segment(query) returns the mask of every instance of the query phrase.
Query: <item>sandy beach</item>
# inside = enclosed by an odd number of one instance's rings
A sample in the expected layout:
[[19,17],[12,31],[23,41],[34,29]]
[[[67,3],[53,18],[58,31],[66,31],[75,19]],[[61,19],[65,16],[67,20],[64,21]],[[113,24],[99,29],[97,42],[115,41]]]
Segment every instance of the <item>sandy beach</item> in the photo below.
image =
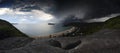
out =
[[67,34],[72,32],[75,31],[75,27],[73,27],[71,28],[57,33],[52,33],[54,34],[47,35],[36,37],[31,37],[34,38],[49,38],[62,37],[63,35],[67,35]]

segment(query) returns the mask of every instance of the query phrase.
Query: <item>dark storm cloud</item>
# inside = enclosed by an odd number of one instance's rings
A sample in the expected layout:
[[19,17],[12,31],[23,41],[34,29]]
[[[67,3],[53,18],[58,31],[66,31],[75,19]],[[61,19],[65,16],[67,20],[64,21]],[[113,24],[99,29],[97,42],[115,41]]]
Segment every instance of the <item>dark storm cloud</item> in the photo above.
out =
[[25,11],[38,10],[42,10],[46,12],[51,13],[55,8],[54,9],[55,4],[54,6],[54,0],[1,0],[0,4],[0,8],[4,8],[5,7],[15,9],[20,8],[21,10],[19,11]]
[[53,11],[50,9],[54,9],[54,1],[52,0],[18,0],[14,3],[13,8],[21,8],[21,11],[27,11],[36,10],[34,9],[39,10],[43,10],[43,11],[51,13]]
[[101,0],[99,1],[100,0],[97,1],[93,3],[92,3],[91,7],[92,5],[92,10],[87,14],[86,14],[85,18],[88,18],[86,19],[91,18],[97,18],[98,16],[98,18],[106,16],[111,14],[120,13],[120,0]]
[[79,18],[89,19],[93,18],[97,18],[109,15],[109,14],[120,13],[120,0],[58,0],[56,1],[57,3],[57,9],[56,14],[59,16],[63,16],[61,15],[66,16],[70,16],[68,15],[72,14],[76,16],[79,16]]
[[0,7],[13,5],[10,7],[14,9],[19,8],[21,8],[21,11],[30,11],[34,9],[41,10],[46,11],[44,12],[50,13],[54,15],[58,18],[62,18],[66,17],[70,15],[73,15],[79,18],[83,19],[83,18],[85,19],[98,18],[106,16],[111,14],[120,13],[120,0],[0,0],[3,2],[0,2]]

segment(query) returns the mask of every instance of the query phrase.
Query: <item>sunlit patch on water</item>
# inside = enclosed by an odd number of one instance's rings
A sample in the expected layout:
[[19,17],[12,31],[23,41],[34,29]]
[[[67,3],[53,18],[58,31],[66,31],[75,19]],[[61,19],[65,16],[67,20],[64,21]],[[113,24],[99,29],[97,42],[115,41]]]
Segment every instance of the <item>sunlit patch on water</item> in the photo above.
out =
[[48,23],[39,23],[41,24],[37,23],[35,24],[20,24],[14,25],[15,27],[24,33],[31,37],[37,37],[49,35],[55,33],[63,31],[69,29],[71,27],[64,27],[60,25],[48,25]]

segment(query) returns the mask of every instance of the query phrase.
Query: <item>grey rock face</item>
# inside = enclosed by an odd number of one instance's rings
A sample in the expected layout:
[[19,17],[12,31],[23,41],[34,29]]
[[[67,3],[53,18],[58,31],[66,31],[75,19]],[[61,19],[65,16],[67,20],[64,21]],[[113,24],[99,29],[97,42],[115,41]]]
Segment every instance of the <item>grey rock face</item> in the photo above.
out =
[[[85,37],[68,37],[52,38],[40,38],[36,39],[31,42],[28,43],[30,44],[25,44],[24,46],[20,47],[15,47],[17,46],[11,47],[10,47],[8,51],[7,49],[9,48],[6,49],[5,47],[4,50],[0,50],[0,53],[120,53],[120,30],[114,29],[116,30],[111,30],[105,29],[93,34],[94,35],[89,35]],[[11,40],[10,42],[11,37],[10,39],[7,39],[3,41],[9,40],[8,43],[8,44],[6,43],[2,44],[4,45],[0,47],[0,48],[4,48],[3,47],[5,44],[7,48],[7,45],[12,46],[11,45],[11,43],[19,43],[19,41],[15,41],[16,39],[12,38],[12,42]],[[23,39],[22,40],[24,41],[20,43],[28,42],[27,40]],[[22,38],[17,38],[17,39],[21,39]],[[0,43],[2,43],[1,40]],[[15,45],[17,44],[12,44]],[[12,48],[11,50],[10,48]]]
[[22,47],[29,43],[33,40],[32,38],[20,37],[10,37],[12,38],[3,39],[5,40],[0,40],[0,50],[9,50],[17,48]]
[[52,46],[61,48],[61,43],[59,41],[51,39],[51,40],[48,41],[48,44]]
[[105,29],[107,30],[102,30],[94,34],[89,36],[82,39],[82,43],[78,46],[72,50],[68,52],[73,53],[120,53],[119,49],[120,51],[120,32],[119,34],[120,30],[109,30]]

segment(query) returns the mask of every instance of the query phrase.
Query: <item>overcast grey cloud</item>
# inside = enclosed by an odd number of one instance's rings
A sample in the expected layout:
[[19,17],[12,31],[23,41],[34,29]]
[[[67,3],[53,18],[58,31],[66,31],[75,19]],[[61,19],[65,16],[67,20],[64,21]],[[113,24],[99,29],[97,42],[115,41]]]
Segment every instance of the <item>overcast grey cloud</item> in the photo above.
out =
[[74,14],[76,16],[81,16],[79,18],[89,19],[94,18],[98,18],[106,16],[112,14],[116,13],[120,13],[120,9],[119,11],[120,7],[120,0],[57,0],[58,3],[56,4],[58,5],[57,8],[58,6],[56,13],[56,14],[62,16],[60,15],[65,15]]
[[[120,0],[2,0],[1,5],[2,3],[2,7],[7,5],[11,7],[8,8],[19,9],[20,11],[24,11],[28,12],[26,11],[37,10],[41,10],[47,13],[49,13],[53,15],[57,18],[59,19],[60,18],[64,18],[68,16],[73,15],[77,17],[77,18],[84,19],[90,19],[99,18],[113,14],[117,14],[120,13]],[[9,5],[10,3],[11,5],[11,6]]]

